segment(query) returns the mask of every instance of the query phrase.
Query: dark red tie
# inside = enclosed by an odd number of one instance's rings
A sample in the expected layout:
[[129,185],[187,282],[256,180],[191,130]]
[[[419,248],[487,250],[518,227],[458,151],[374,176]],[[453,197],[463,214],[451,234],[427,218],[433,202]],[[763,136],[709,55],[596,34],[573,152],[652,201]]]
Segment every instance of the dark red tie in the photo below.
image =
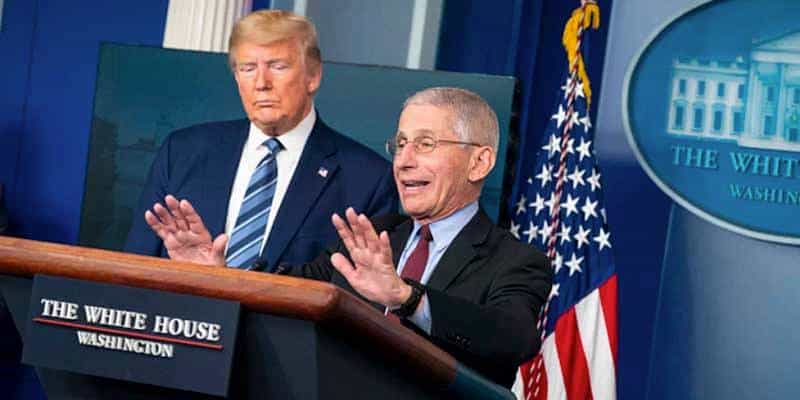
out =
[[407,260],[401,274],[401,278],[409,278],[416,281],[420,281],[425,269],[427,263],[429,252],[429,242],[433,239],[428,225],[422,225],[419,231],[419,239],[415,248]]
[[[429,242],[433,239],[428,225],[424,225],[420,228],[419,233],[420,237],[416,246],[407,260],[400,276],[403,278],[409,278],[416,281],[420,281],[425,269],[427,263],[429,252]],[[399,323],[399,318],[394,314],[390,313],[386,315],[392,320]]]

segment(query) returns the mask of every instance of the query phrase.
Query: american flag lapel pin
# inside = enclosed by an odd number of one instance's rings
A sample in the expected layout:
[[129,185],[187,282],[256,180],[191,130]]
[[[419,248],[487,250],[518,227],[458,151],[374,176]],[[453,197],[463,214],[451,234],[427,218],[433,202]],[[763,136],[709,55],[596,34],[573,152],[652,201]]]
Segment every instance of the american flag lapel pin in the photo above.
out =
[[328,174],[328,170],[324,167],[320,167],[318,170],[318,173],[321,177],[326,178]]

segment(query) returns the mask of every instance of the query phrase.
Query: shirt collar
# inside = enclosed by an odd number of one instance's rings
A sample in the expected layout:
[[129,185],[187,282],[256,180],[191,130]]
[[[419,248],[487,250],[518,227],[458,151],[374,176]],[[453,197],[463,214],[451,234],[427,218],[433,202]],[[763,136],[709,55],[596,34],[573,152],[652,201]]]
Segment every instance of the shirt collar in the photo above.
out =
[[[284,150],[288,150],[289,154],[299,154],[302,150],[315,124],[317,118],[315,108],[313,104],[310,112],[302,119],[300,123],[290,130],[283,134],[276,137],[282,145]],[[249,130],[247,142],[245,146],[247,151],[254,151],[260,148],[263,148],[263,144],[268,137],[251,121]]]
[[[439,248],[442,246],[448,246],[463,228],[475,215],[479,208],[477,200],[473,202],[442,219],[434,222],[429,225],[435,248]],[[415,238],[421,226],[417,221],[414,221],[414,225],[410,237]]]

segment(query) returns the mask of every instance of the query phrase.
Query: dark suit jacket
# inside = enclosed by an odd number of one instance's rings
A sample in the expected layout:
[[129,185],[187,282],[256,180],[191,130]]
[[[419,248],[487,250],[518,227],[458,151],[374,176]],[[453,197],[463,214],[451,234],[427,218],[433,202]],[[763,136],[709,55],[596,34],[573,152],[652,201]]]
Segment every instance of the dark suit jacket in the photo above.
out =
[[[269,270],[280,264],[301,264],[311,260],[338,239],[330,219],[333,213],[342,213],[349,206],[368,215],[395,213],[398,209],[398,200],[390,163],[366,147],[334,131],[317,118],[276,217],[260,261],[262,269]],[[126,251],[140,254],[167,256],[160,240],[144,221],[144,212],[157,202],[162,202],[166,194],[190,201],[203,219],[208,229],[214,237],[224,231],[229,199],[241,155],[249,130],[249,120],[238,120],[203,124],[173,132],[162,145],[153,163],[148,180],[141,197],[125,247]],[[328,172],[324,175],[319,173],[321,167]]]
[[[511,387],[515,378],[517,366],[534,356],[540,345],[539,334],[536,328],[537,316],[549,293],[552,279],[552,273],[545,255],[530,246],[520,243],[505,230],[495,226],[482,209],[459,233],[440,260],[426,287],[432,318],[431,335],[426,334],[407,321],[403,323],[461,361],[502,386]],[[355,293],[345,279],[330,263],[330,254],[335,251],[347,254],[340,244],[310,263],[280,271],[287,274],[328,281]],[[389,233],[395,265],[412,230],[413,221],[404,215],[374,219],[374,226],[379,232],[385,230]]]

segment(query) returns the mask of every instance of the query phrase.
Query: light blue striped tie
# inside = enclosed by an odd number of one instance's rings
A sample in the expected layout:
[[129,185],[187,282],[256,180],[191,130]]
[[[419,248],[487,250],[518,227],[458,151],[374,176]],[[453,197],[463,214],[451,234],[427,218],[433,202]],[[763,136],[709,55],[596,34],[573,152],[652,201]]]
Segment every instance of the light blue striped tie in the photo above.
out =
[[229,239],[226,264],[231,267],[249,269],[258,259],[274,195],[277,178],[277,165],[274,157],[282,148],[281,142],[274,138],[270,138],[263,143],[268,149],[268,153],[261,161],[251,176],[233,231]]

